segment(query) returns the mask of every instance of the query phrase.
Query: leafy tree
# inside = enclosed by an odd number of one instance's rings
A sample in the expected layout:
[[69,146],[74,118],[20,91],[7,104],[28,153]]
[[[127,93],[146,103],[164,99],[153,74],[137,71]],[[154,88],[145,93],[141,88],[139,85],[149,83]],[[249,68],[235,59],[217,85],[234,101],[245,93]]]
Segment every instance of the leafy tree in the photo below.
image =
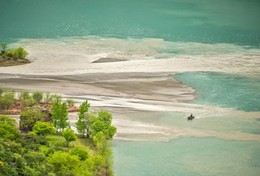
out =
[[34,131],[37,135],[41,135],[45,136],[51,134],[55,134],[54,126],[51,124],[47,122],[43,122],[39,121],[33,126],[33,133]]
[[76,147],[72,149],[71,149],[69,153],[72,155],[74,155],[78,156],[81,161],[82,161],[86,160],[89,156],[87,151],[85,151],[87,150],[81,147]]
[[68,128],[66,129],[62,132],[62,134],[65,139],[67,143],[67,146],[69,146],[69,144],[71,141],[75,141],[77,138],[77,137],[74,133],[74,131]]
[[101,149],[105,147],[106,139],[106,138],[103,132],[101,131],[97,133],[93,138],[94,143],[97,148],[97,149],[101,150],[103,150]]
[[90,105],[87,100],[85,101],[80,105],[78,114],[79,118],[84,118],[85,113],[89,111]]
[[37,92],[39,91],[35,92],[32,94],[32,97],[38,104],[42,101],[43,97],[43,93],[41,92]]
[[14,60],[21,59],[25,59],[25,58],[28,54],[26,50],[24,48],[20,47],[18,48],[17,48],[7,51],[11,56]]
[[[65,176],[80,175],[85,176],[91,174],[87,171],[83,171],[81,170],[82,166],[81,166],[82,164],[77,155],[71,155],[68,153],[57,151],[59,152],[55,152],[47,158],[48,163],[50,164],[53,169],[54,173],[58,176]],[[82,172],[84,173],[79,173]]]
[[78,115],[78,121],[76,123],[76,127],[79,133],[81,133],[83,136],[83,138],[85,134],[87,134],[87,138],[89,138],[90,121],[90,119],[93,115],[89,112],[90,106],[90,105],[87,100],[85,101],[80,105]]
[[60,128],[61,130],[62,132],[64,128],[68,127],[69,123],[68,122],[68,110],[66,104],[67,103],[62,103],[59,101],[57,101],[52,104],[52,106],[51,113],[54,125],[54,126],[57,130],[58,132]]
[[41,112],[41,110],[37,108],[26,108],[25,110],[21,112],[20,121],[20,130],[25,132],[32,131],[33,126],[34,126],[37,121],[44,121],[45,114]]
[[108,112],[103,110],[98,112],[98,116],[94,118],[92,118],[90,126],[91,127],[91,131],[92,137],[93,137],[100,132],[102,132],[107,140],[108,140],[112,139],[117,130],[116,127],[115,127],[111,125],[112,119],[112,115]]
[[23,170],[23,174],[27,176],[35,176],[48,175],[48,170],[50,170],[48,166],[47,165],[46,158],[44,154],[40,152],[30,151],[28,152],[26,152],[23,156],[26,161],[26,165]]

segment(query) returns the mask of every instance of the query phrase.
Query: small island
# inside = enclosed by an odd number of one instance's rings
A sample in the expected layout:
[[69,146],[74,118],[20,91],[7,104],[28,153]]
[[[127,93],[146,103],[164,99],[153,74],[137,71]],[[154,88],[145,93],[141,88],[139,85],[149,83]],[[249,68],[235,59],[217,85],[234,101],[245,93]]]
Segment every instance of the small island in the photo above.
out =
[[0,59],[0,67],[13,66],[17,65],[21,65],[26,64],[31,62],[25,57],[29,54],[28,53],[25,49],[21,47],[10,49],[8,49],[8,45],[6,43],[2,43],[4,44],[1,44]]

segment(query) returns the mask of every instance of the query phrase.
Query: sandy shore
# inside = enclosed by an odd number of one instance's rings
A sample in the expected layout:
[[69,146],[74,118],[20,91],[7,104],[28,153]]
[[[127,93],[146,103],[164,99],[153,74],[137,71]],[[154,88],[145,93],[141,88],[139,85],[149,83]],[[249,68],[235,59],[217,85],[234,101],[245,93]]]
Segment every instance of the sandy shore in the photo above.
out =
[[[86,99],[88,99],[93,107],[98,109],[102,108],[111,111],[115,117],[113,122],[118,128],[116,139],[127,140],[168,140],[174,137],[183,136],[196,136],[201,137],[214,136],[226,139],[243,140],[260,140],[259,136],[240,132],[222,132],[211,130],[181,127],[175,126],[159,125],[155,122],[147,122],[141,119],[137,116],[134,120],[131,117],[133,113],[144,112],[143,116],[149,115],[151,118],[151,112],[181,112],[184,122],[186,116],[194,112],[198,118],[210,117],[212,114],[221,116],[232,115],[247,116],[252,119],[256,118],[254,114],[244,113],[230,109],[200,105],[191,104],[190,102],[195,98],[195,90],[175,80],[171,74],[181,72],[210,71],[255,76],[260,74],[259,52],[252,51],[251,53],[230,55],[225,53],[222,58],[213,54],[203,55],[195,58],[191,56],[174,56],[156,51],[154,48],[168,45],[167,42],[158,40],[130,41],[124,41],[112,39],[101,41],[66,39],[65,41],[47,40],[39,41],[35,40],[23,41],[19,43],[25,47],[30,53],[29,58],[33,63],[25,65],[5,68],[0,68],[0,87],[8,88],[16,90],[40,91],[56,93],[60,93],[65,99],[70,98],[76,100],[76,103],[80,103]],[[237,46],[209,46],[205,44],[201,46],[213,51],[210,47],[221,47],[230,47],[236,50],[242,48]],[[105,47],[96,49],[96,45]],[[198,46],[192,46],[196,50]],[[75,119],[72,114],[71,120]],[[157,114],[158,119],[161,115]],[[157,59],[162,57],[165,59]]]

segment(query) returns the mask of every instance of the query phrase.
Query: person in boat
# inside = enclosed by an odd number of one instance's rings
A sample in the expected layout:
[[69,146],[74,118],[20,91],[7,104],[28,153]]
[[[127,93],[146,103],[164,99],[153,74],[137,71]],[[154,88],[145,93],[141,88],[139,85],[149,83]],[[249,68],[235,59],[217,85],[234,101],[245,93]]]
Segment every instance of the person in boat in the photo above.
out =
[[189,117],[188,115],[188,120],[191,120],[195,118],[195,115],[194,117],[192,113]]

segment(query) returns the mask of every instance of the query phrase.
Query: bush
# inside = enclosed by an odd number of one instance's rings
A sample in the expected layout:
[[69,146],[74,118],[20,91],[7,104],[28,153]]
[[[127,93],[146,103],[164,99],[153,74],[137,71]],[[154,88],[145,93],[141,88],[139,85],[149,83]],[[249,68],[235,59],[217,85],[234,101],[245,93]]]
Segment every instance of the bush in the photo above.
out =
[[67,100],[66,101],[68,107],[73,107],[75,105],[75,101],[71,99],[69,99]]
[[0,98],[0,108],[3,109],[7,109],[11,107],[15,100],[15,96],[14,92],[7,92],[3,94]]
[[20,130],[25,132],[32,131],[33,126],[34,126],[37,121],[44,121],[45,114],[40,111],[42,110],[35,108],[26,108],[25,110],[21,112],[20,121]]
[[66,128],[68,129],[65,129],[62,133],[62,134],[64,137],[67,143],[67,146],[69,146],[69,144],[71,141],[75,141],[77,138],[77,136],[75,135],[73,130]]
[[32,97],[38,104],[42,101],[43,97],[43,93],[41,92],[34,92],[32,96]]
[[11,57],[15,60],[21,59],[25,59],[25,58],[28,54],[26,50],[24,48],[20,47],[18,48],[16,48],[12,50],[9,50],[7,51],[10,57]]
[[20,92],[19,95],[19,99],[24,101],[31,98],[30,94],[28,94],[30,93],[26,91],[24,92]]
[[55,130],[53,125],[47,122],[42,122],[38,121],[33,127],[33,133],[34,131],[37,135],[41,135],[45,136],[49,134],[55,134]]
[[19,137],[19,133],[16,127],[16,121],[7,116],[0,116],[0,137],[5,139],[14,140],[18,138]]
[[50,96],[50,101],[53,105],[53,103],[61,102],[61,96],[56,94],[54,94]]
[[70,153],[71,155],[75,155],[79,157],[79,159],[83,161],[87,159],[89,157],[88,153],[84,148],[80,147],[76,147],[72,149],[71,148]]

